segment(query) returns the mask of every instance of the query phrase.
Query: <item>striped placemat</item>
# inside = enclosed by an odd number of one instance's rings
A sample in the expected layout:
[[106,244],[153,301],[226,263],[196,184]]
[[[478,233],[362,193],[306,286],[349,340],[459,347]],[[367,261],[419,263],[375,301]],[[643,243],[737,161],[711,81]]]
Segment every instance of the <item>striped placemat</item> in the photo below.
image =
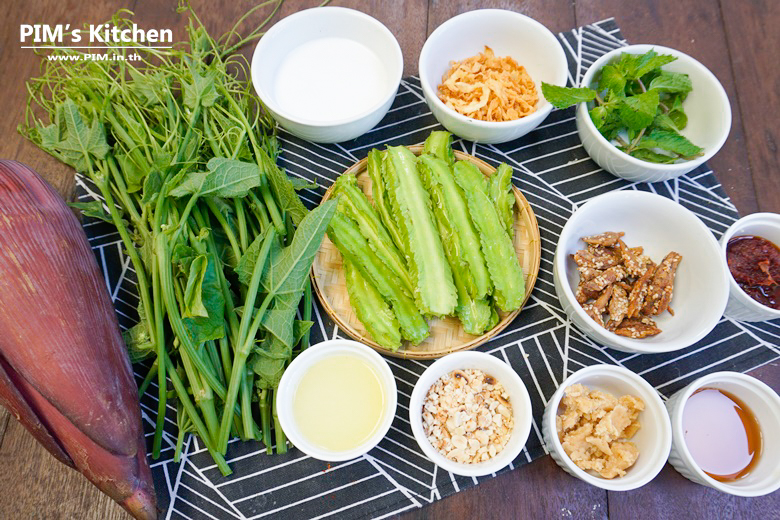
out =
[[[653,184],[630,184],[603,171],[587,156],[577,136],[573,109],[554,111],[537,130],[516,141],[500,145],[482,145],[456,140],[455,147],[492,163],[508,162],[515,170],[515,182],[532,205],[538,219],[542,238],[541,272],[529,303],[509,329],[480,349],[507,361],[518,372],[530,391],[535,421],[526,447],[506,472],[545,454],[539,423],[546,402],[564,378],[580,368],[597,363],[620,364],[642,375],[666,397],[697,377],[716,370],[747,371],[779,358],[780,323],[772,322],[749,324],[723,319],[706,339],[682,351],[653,355],[631,355],[597,346],[570,324],[556,297],[553,285],[552,262],[557,238],[570,213],[591,197],[612,190],[644,190],[670,197],[697,214],[718,237],[739,215],[707,165],[673,181]],[[172,461],[176,436],[175,409],[169,404],[162,457],[152,464],[159,499],[166,518],[254,519],[259,518],[381,518],[424,505],[479,484],[484,478],[457,477],[438,468],[423,456],[410,431],[407,406],[412,387],[428,363],[387,358],[397,379],[399,394],[398,414],[387,437],[366,456],[350,461],[330,464],[314,460],[293,449],[286,455],[267,456],[259,443],[232,440],[226,457],[235,473],[223,478],[196,438],[187,438],[180,463]],[[280,160],[290,175],[316,181],[320,188],[299,192],[307,204],[314,207],[336,177],[375,146],[417,144],[439,126],[426,106],[417,78],[405,78],[389,113],[375,129],[354,141],[333,145],[315,145],[282,133],[283,152]],[[84,225],[104,273],[123,328],[137,321],[134,274],[114,229],[109,224],[87,220]],[[559,35],[569,58],[570,82],[576,84],[589,65],[605,52],[626,44],[612,18]],[[312,342],[342,335],[320,308],[316,308]],[[157,404],[155,384],[141,401],[150,447]],[[99,198],[88,182],[77,177],[80,199]],[[136,375],[142,379],[147,368],[138,366]]]

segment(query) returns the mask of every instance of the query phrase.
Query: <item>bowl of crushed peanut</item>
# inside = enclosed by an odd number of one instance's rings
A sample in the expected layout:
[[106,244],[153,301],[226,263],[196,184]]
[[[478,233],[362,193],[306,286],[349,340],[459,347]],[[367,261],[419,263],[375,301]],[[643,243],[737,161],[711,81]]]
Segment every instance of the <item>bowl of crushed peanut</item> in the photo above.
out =
[[506,363],[495,356],[480,352],[470,351],[450,354],[431,364],[420,377],[410,397],[409,418],[413,434],[424,454],[433,462],[446,471],[465,476],[482,476],[491,474],[507,466],[520,455],[530,432],[532,421],[532,412],[529,394],[518,374]]
[[656,390],[642,378],[624,367],[609,365],[594,365],[575,372],[564,381],[548,402],[543,418],[542,428],[546,446],[556,463],[572,475],[590,484],[609,490],[624,491],[638,488],[651,481],[662,469],[670,453],[672,436],[670,421],[660,397]]

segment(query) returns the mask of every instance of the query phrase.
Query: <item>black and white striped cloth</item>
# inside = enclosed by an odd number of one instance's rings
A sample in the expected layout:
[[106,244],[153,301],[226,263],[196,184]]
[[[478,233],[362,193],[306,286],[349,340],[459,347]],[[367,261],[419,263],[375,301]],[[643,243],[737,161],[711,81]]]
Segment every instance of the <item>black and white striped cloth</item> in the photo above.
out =
[[[542,240],[541,270],[530,302],[511,326],[481,349],[509,362],[529,388],[535,418],[527,446],[506,472],[545,454],[539,423],[546,402],[564,378],[584,366],[600,363],[620,364],[642,375],[666,397],[697,377],[716,370],[746,371],[780,358],[780,322],[748,324],[723,319],[709,336],[692,347],[668,354],[632,355],[599,347],[572,326],[561,309],[553,288],[552,261],[557,238],[570,213],[591,197],[612,190],[644,190],[670,197],[694,212],[719,236],[739,215],[707,165],[677,179],[657,184],[631,184],[602,171],[586,154],[576,133],[573,109],[554,111],[539,128],[517,141],[499,145],[482,145],[456,140],[455,147],[495,165],[505,161],[515,169],[515,183],[526,196],[538,218]],[[164,518],[258,519],[263,518],[382,518],[427,504],[490,479],[458,477],[436,467],[423,456],[412,435],[407,417],[409,397],[415,382],[428,363],[387,358],[396,376],[399,395],[397,416],[386,438],[366,456],[350,461],[330,464],[314,460],[293,449],[283,456],[267,456],[259,443],[232,440],[226,457],[235,473],[224,479],[199,441],[188,436],[180,464],[172,461],[176,436],[175,409],[169,404],[161,459],[151,462]],[[375,146],[417,144],[439,126],[426,106],[417,77],[404,79],[390,112],[376,128],[354,141],[333,145],[312,144],[282,133],[282,164],[290,175],[318,182],[319,188],[300,192],[308,206],[315,206],[335,178]],[[134,273],[114,229],[106,223],[86,219],[84,226],[103,270],[123,328],[137,321]],[[592,62],[607,51],[626,44],[612,19],[560,34],[570,65],[570,80],[574,85]],[[319,306],[314,312],[313,343],[342,334]],[[149,445],[155,424],[157,387],[154,382],[141,402]],[[81,177],[77,179],[81,200],[99,198],[90,184]],[[136,367],[140,381],[147,368]]]

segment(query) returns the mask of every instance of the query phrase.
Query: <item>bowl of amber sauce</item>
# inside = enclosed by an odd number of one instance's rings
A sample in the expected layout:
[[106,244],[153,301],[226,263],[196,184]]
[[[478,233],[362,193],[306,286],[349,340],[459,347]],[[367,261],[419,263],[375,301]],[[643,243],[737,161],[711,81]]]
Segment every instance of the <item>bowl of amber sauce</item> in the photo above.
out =
[[749,497],[765,495],[780,489],[780,444],[774,441],[780,434],[780,396],[767,385],[752,376],[734,372],[716,372],[698,379],[676,393],[666,403],[672,425],[672,447],[669,461],[676,470],[691,481],[734,495]]
[[740,219],[727,229],[720,240],[721,249],[731,274],[729,278],[729,298],[724,314],[728,317],[736,320],[750,322],[780,319],[780,247],[780,214],[764,212],[752,214]]

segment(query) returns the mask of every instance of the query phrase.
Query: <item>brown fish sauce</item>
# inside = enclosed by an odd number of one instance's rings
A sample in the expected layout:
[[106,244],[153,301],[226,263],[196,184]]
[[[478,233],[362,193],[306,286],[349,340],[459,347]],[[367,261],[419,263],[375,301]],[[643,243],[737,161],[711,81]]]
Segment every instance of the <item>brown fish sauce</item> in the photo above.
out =
[[683,429],[686,445],[697,465],[709,476],[721,482],[731,482],[745,477],[755,466],[761,455],[763,442],[761,430],[755,415],[745,403],[728,391],[716,388],[706,387],[699,389],[688,398],[683,411]]

